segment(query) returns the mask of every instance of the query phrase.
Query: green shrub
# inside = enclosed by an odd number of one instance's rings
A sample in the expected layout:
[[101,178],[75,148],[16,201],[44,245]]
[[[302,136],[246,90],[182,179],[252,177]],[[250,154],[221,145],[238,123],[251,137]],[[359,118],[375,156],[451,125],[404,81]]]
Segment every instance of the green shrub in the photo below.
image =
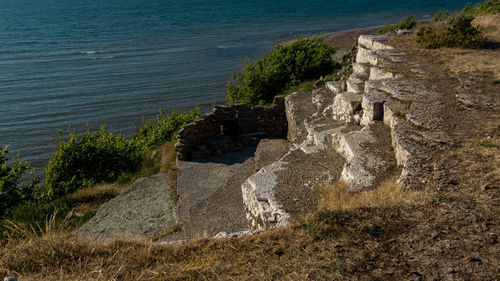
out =
[[472,7],[468,5],[463,8],[462,13],[468,16],[473,17],[481,16],[489,14],[495,14],[500,13],[500,0],[486,0],[482,3],[480,3],[473,6]]
[[448,20],[451,16],[450,12],[446,11],[439,11],[433,16],[432,21],[434,23],[442,22]]
[[404,18],[399,22],[395,24],[388,24],[386,25],[382,28],[377,31],[377,35],[382,35],[384,34],[396,32],[398,30],[409,30],[415,27],[417,22],[414,16],[408,16]]
[[89,128],[81,135],[71,131],[65,141],[60,135],[57,146],[57,150],[48,163],[46,170],[46,176],[47,186],[42,199],[51,200],[72,192],[82,187],[90,186],[99,183],[112,182],[121,177],[129,178],[138,171],[143,161],[143,156],[150,150],[173,140],[178,132],[184,125],[197,119],[200,111],[198,107],[180,114],[174,111],[168,116],[161,111],[155,118],[145,121],[137,133],[129,140],[119,135],[115,135],[107,132],[104,125],[99,131],[91,132]]
[[164,114],[161,109],[158,115],[154,118],[148,120],[143,123],[139,130],[139,132],[132,136],[132,141],[136,146],[140,147],[145,151],[151,150],[174,140],[178,132],[183,126],[196,120],[199,118],[200,110],[197,106],[196,108],[182,113],[177,113],[175,110],[169,115]]
[[416,43],[421,47],[433,49],[434,48],[448,47],[469,48],[477,48],[483,45],[484,39],[479,30],[471,24],[473,17],[460,13],[458,15],[444,19],[440,21],[437,21],[430,26],[421,28],[417,33]]
[[89,128],[81,136],[74,132],[70,131],[65,142],[60,135],[57,146],[57,150],[49,161],[46,170],[46,177],[47,185],[45,195],[46,199],[50,200],[72,192],[79,188],[96,184],[97,183],[114,181],[121,173],[135,171],[140,166],[142,159],[142,152],[140,148],[119,135],[115,135],[107,132],[104,125],[99,131],[91,132]]
[[8,146],[4,146],[3,148],[0,148],[0,218],[6,213],[21,203],[34,200],[39,190],[39,178],[35,176],[35,169],[30,172],[31,178],[28,183],[21,183],[22,179],[30,165],[25,161],[14,160],[10,165],[8,159]]
[[238,74],[233,76],[227,86],[227,93],[226,100],[229,104],[242,103],[253,105],[261,105],[272,102],[274,96],[291,87],[305,80],[318,78],[323,75],[329,74],[337,68],[338,64],[331,60],[331,56],[335,53],[334,49],[323,42],[324,38],[318,37],[306,39],[299,39],[286,46],[278,45],[268,52],[263,56],[254,58],[253,62],[247,61],[242,71]]

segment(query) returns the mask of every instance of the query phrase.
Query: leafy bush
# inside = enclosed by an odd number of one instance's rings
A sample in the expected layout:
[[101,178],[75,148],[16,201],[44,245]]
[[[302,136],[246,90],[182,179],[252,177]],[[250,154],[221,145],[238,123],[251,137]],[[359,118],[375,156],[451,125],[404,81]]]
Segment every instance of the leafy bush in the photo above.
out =
[[30,165],[25,161],[14,160],[11,165],[8,162],[8,146],[4,146],[3,148],[0,148],[0,218],[11,209],[24,202],[34,200],[39,190],[39,178],[34,175],[35,171],[31,170],[31,178],[29,183],[21,183],[22,179]]
[[232,77],[227,86],[227,95],[226,100],[229,104],[242,103],[254,105],[262,105],[271,102],[275,95],[303,81],[310,79],[314,79],[326,74],[330,73],[338,67],[338,64],[331,60],[331,56],[335,53],[334,49],[323,42],[324,38],[318,37],[307,39],[299,39],[286,46],[278,45],[261,57],[255,57],[253,63],[247,61],[242,71],[238,74]]
[[468,16],[474,17],[481,16],[489,14],[495,14],[500,13],[500,0],[486,0],[482,3],[480,3],[473,6],[472,7],[468,5],[463,8],[462,13]]
[[183,126],[198,119],[201,110],[197,107],[193,109],[179,114],[175,110],[169,115],[165,114],[160,110],[158,115],[154,118],[150,119],[143,123],[138,132],[132,137],[132,141],[139,147],[140,147],[145,151],[152,149],[172,141],[175,139],[178,132]]
[[433,16],[432,21],[434,23],[442,22],[448,20],[451,16],[450,12],[446,11],[439,11]]
[[461,13],[451,17],[442,17],[441,20],[436,20],[431,26],[420,29],[417,33],[416,41],[419,46],[425,48],[457,47],[466,48],[477,48],[483,45],[484,39],[479,30],[471,24],[473,17]]
[[47,185],[45,195],[46,199],[53,199],[74,191],[79,188],[103,182],[110,182],[116,179],[121,173],[133,171],[137,170],[142,160],[141,149],[121,136],[106,132],[105,125],[98,132],[91,132],[89,128],[80,136],[75,132],[70,132],[65,142],[60,135],[57,147],[58,149],[49,162],[46,169],[46,177]]
[[388,24],[386,25],[382,28],[377,31],[377,35],[382,35],[384,34],[396,32],[398,30],[409,30],[415,27],[417,22],[414,16],[408,16],[404,18],[398,23],[394,24]]
[[129,140],[119,135],[115,135],[107,132],[104,125],[99,131],[91,132],[89,128],[81,135],[71,131],[65,141],[60,135],[57,146],[57,150],[48,163],[46,170],[47,186],[43,195],[44,199],[51,200],[72,192],[80,188],[100,183],[116,181],[122,175],[129,177],[140,168],[145,153],[149,150],[173,140],[178,132],[184,125],[197,119],[200,111],[198,107],[180,114],[173,111],[171,115],[166,115],[161,111],[155,118],[148,120],[140,127],[139,132]]

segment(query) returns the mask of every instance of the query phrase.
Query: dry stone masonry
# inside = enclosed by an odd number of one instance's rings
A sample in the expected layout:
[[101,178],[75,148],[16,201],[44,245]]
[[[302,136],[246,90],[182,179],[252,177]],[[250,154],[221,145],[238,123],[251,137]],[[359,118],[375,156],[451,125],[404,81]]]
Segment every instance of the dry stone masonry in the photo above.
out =
[[[311,211],[318,203],[317,187],[344,181],[349,191],[360,192],[375,188],[384,180],[397,174],[399,183],[407,189],[421,188],[434,179],[432,174],[439,173],[439,165],[435,164],[435,152],[455,142],[446,132],[446,123],[442,119],[446,101],[433,84],[424,67],[410,60],[409,55],[390,46],[388,36],[359,36],[356,55],[352,54],[353,65],[345,70],[353,73],[339,81],[319,81],[312,92],[297,92],[285,97],[277,96],[272,105],[267,107],[253,107],[245,105],[219,106],[181,130],[176,146],[178,175],[177,182],[177,204],[171,201],[169,180],[165,174],[139,180],[121,195],[103,206],[96,217],[78,232],[87,236],[108,237],[117,230],[149,237],[161,236],[166,230],[158,227],[158,220],[165,227],[182,230],[169,235],[169,240],[183,240],[190,235],[211,233],[218,238],[232,238],[259,232],[263,230],[286,225],[292,220]],[[154,189],[152,202],[164,201],[155,205],[155,218],[148,213],[150,224],[127,225],[128,221],[136,221],[141,207],[116,211],[109,207],[115,202],[127,201],[142,196],[146,188]],[[117,227],[109,228],[109,219],[117,223]],[[132,214],[136,219],[128,219]]]
[[240,150],[245,146],[250,145],[257,145],[260,139],[267,138],[286,138],[287,126],[284,107],[284,97],[278,95],[274,100],[271,106],[263,107],[254,107],[242,104],[227,106],[217,106],[209,113],[203,116],[198,120],[185,126],[178,134],[178,142],[176,145],[179,160],[187,160],[203,158],[220,155],[226,152]]
[[[315,90],[311,93],[295,93],[285,98],[285,105],[288,128],[287,138],[292,148],[277,161],[262,168],[242,185],[242,193],[250,228],[255,229],[263,229],[286,225],[289,220],[307,212],[306,207],[312,206],[316,196],[313,190],[319,185],[331,183],[340,180],[346,182],[349,191],[360,191],[375,188],[399,166],[401,171],[399,182],[407,189],[420,188],[428,182],[431,168],[429,162],[430,152],[425,144],[435,136],[424,131],[436,129],[440,122],[437,118],[438,114],[426,114],[426,104],[436,102],[436,94],[429,91],[416,80],[405,75],[405,53],[395,49],[385,42],[390,38],[383,36],[359,36],[358,49],[352,72],[346,83],[346,92],[340,81],[325,81],[324,88]],[[413,68],[410,74],[422,76],[426,72]],[[432,106],[430,110],[440,111]]]

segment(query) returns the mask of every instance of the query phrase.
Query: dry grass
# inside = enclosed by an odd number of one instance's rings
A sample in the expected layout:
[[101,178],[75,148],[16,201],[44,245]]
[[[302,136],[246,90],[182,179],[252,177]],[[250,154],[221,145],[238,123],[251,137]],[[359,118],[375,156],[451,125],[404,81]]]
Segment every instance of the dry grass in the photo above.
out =
[[113,197],[121,193],[128,185],[112,184],[102,184],[91,187],[80,189],[69,195],[68,194],[68,198],[81,202],[88,202],[97,200],[100,198],[106,198]]
[[481,16],[474,19],[472,23],[477,28],[481,29],[488,41],[499,42],[500,42],[500,14],[491,14],[489,15]]
[[464,73],[472,76],[483,73],[490,73],[496,80],[500,79],[500,49],[492,50],[476,50],[454,49],[445,48],[434,51],[436,55],[450,72],[458,74],[459,73]]
[[500,14],[482,16],[475,19],[472,24],[479,26],[491,47],[484,49],[471,49],[449,48],[443,48],[430,50],[418,48],[415,42],[416,38],[416,33],[404,36],[393,37],[389,42],[400,48],[409,50],[412,53],[423,56],[431,56],[433,61],[438,62],[444,66],[446,70],[456,74],[465,74],[471,77],[478,75],[486,75],[490,76],[495,80],[500,80],[500,50],[498,46],[500,43]]
[[378,187],[372,190],[357,192],[348,192],[344,182],[338,182],[332,185],[319,188],[320,202],[318,207],[330,210],[352,210],[367,207],[371,207],[392,206],[400,204],[412,204],[420,202],[425,202],[425,198],[430,196],[424,191],[405,191],[402,186],[398,184],[396,178],[391,178],[381,183]]
[[153,161],[154,165],[158,167],[160,172],[166,173],[173,169],[176,169],[176,158],[177,154],[175,148],[175,142],[170,142],[158,148],[153,151],[150,157]]
[[[500,79],[500,51],[498,48],[477,50],[453,49],[446,48],[444,49],[436,50],[436,55],[440,57],[442,62],[448,70],[454,73],[465,73],[473,75],[480,73],[491,73],[494,79]],[[500,14],[494,14],[492,15],[482,16],[475,19],[472,24],[480,28],[488,41],[496,44],[500,44]]]
[[[317,235],[312,235],[300,225],[296,225],[253,236],[240,239],[216,240],[199,239],[176,245],[155,246],[144,241],[132,240],[119,240],[97,243],[87,243],[77,240],[73,235],[51,236],[8,241],[4,246],[0,246],[0,276],[16,276],[21,280],[343,280],[350,275],[366,270],[367,266],[366,261],[373,258],[373,250],[377,248],[377,243],[369,239],[368,227],[360,230],[356,225],[343,225],[340,232]],[[364,220],[361,216],[355,221]]]

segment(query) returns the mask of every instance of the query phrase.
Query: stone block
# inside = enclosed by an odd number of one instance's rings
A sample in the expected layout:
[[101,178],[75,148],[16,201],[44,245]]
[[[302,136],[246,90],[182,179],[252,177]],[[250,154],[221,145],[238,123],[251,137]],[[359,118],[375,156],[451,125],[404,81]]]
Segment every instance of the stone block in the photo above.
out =
[[358,47],[358,52],[356,56],[356,62],[358,63],[374,65],[378,65],[380,60],[379,56],[377,56],[376,52],[362,47]]
[[363,109],[363,113],[359,124],[366,126],[373,121],[384,121],[384,104],[388,98],[386,94],[377,90],[370,88],[365,93],[363,96],[362,103],[361,105]]
[[377,80],[386,79],[397,78],[397,75],[394,73],[390,71],[385,68],[377,66],[375,66],[370,68],[370,73],[369,80]]
[[362,95],[350,92],[345,92],[335,96],[332,108],[332,114],[333,118],[339,121],[350,122],[354,122],[354,114],[361,110],[361,105]]
[[343,92],[343,90],[341,86],[341,82],[339,81],[329,81],[325,82],[325,87],[331,91],[335,94],[337,94],[341,92]]
[[379,36],[373,35],[361,35],[358,39],[358,45],[364,48],[371,50],[373,50],[394,49],[395,48],[391,46],[382,42],[384,40],[388,38],[388,36],[383,35]]
[[357,74],[353,73],[349,78],[346,83],[347,83],[347,91],[350,92],[354,93],[361,94],[364,92],[364,86],[365,82],[367,79],[367,77]]
[[369,75],[370,71],[370,65],[368,64],[363,63],[359,62],[355,62],[357,63],[353,63],[353,73],[360,74],[367,76]]

